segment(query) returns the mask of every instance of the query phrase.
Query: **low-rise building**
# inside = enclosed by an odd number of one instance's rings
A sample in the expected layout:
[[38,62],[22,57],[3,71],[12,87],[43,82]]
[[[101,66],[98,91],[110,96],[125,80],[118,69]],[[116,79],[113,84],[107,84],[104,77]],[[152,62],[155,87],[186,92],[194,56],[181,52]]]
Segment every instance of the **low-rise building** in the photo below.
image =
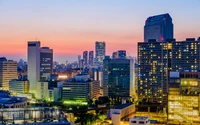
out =
[[134,117],[129,119],[129,121],[130,125],[150,125],[150,120],[149,116],[134,116]]
[[62,99],[63,101],[70,100],[78,101],[82,102],[86,102],[90,99],[98,99],[98,98],[100,94],[100,86],[99,81],[92,81],[89,77],[89,75],[82,75],[84,77],[81,77],[81,74],[74,78],[76,79],[68,79],[68,80],[63,82]]
[[28,104],[28,99],[25,97],[20,97],[10,96],[8,91],[2,91],[1,89],[0,94],[0,107],[3,108],[26,108]]
[[14,79],[10,81],[9,82],[9,91],[13,93],[20,94],[29,93],[29,81],[27,80]]
[[120,123],[121,119],[122,119],[131,114],[135,112],[135,104],[129,103],[127,104],[123,104],[119,106],[117,106],[111,109],[110,112],[110,116],[112,121],[114,125],[120,125]]
[[55,81],[47,81],[45,82],[37,82],[37,90],[36,99],[42,100],[53,101],[55,102],[61,99],[61,89],[62,88],[58,87],[58,83]]

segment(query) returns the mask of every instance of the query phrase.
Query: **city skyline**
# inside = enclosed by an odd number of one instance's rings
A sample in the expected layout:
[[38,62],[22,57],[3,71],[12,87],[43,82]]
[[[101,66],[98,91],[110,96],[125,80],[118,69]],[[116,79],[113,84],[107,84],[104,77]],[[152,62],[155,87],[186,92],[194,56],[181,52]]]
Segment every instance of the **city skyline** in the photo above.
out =
[[42,42],[42,46],[48,46],[54,50],[54,61],[58,61],[65,62],[66,60],[73,61],[77,60],[77,56],[86,50],[91,51],[95,51],[95,41],[106,41],[106,54],[111,56],[112,52],[119,50],[126,50],[128,56],[137,56],[137,43],[143,41],[143,29],[146,19],[150,16],[166,13],[170,14],[173,20],[174,26],[174,37],[179,41],[183,41],[187,37],[199,38],[200,31],[195,30],[200,28],[198,24],[200,20],[199,15],[200,8],[198,8],[200,1],[196,0],[190,1],[157,1],[159,0],[151,1],[144,0],[140,1],[135,1],[127,0],[125,3],[119,0],[111,1],[102,0],[100,1],[88,1],[90,0],[76,2],[74,1],[59,1],[59,2],[48,0],[50,1],[27,1],[23,0],[15,1],[1,1],[0,2],[0,14],[1,18],[0,25],[1,29],[0,30],[1,52],[0,56],[4,56],[9,59],[18,60],[21,58],[27,60],[27,42],[30,41],[38,40]]

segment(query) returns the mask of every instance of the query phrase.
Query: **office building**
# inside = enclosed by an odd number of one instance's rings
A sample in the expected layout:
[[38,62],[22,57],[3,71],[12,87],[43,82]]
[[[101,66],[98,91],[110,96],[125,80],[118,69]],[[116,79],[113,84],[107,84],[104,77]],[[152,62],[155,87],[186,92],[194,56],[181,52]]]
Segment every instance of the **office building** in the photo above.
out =
[[79,68],[81,68],[81,70],[84,66],[83,60],[82,58],[79,62]]
[[48,48],[50,47],[42,47],[40,50],[40,78],[41,82],[43,80],[45,81],[48,75],[49,77],[50,73],[51,75],[53,71],[53,50],[51,49]]
[[78,55],[78,63],[81,59],[81,55]]
[[113,52],[112,57],[112,59],[117,59],[118,57],[118,53],[117,52]]
[[18,78],[17,69],[17,63],[16,61],[8,60],[5,58],[1,58],[0,61],[1,59],[0,64],[0,88],[4,90],[9,90],[9,81],[13,79],[17,79]]
[[50,101],[56,102],[61,99],[61,88],[58,84],[57,81],[46,81],[44,82],[38,82],[37,85],[37,90],[36,99]]
[[199,89],[200,85],[199,81],[200,79],[200,72],[192,72],[187,70],[185,71],[178,72],[174,71],[169,73],[169,85],[168,104],[168,121],[180,122],[184,122],[183,121],[188,124],[195,123],[199,123],[200,121],[199,108],[200,110],[200,95],[199,97],[200,91]]
[[106,49],[106,43],[104,42],[97,41],[95,44],[95,53],[96,63],[102,65],[103,63],[104,57],[105,59]]
[[88,63],[88,51],[84,51],[83,54],[83,63],[84,67],[87,67]]
[[28,42],[28,79],[30,83],[30,93],[36,94],[36,85],[37,83],[40,79],[40,42],[38,41],[34,41],[32,42]]
[[96,99],[97,100],[100,95],[100,82],[98,81],[93,81],[91,82],[90,82],[89,87],[90,91],[89,89],[90,96],[90,99]]
[[148,17],[145,23],[144,30],[144,41],[147,42],[152,39],[156,39],[155,40],[160,42],[161,41],[166,41],[168,39],[172,39],[174,38],[173,33],[173,25],[171,16],[167,13],[168,14],[164,14]]
[[13,93],[20,94],[25,94],[29,93],[29,81],[27,80],[13,79],[10,81],[9,82],[9,91]]
[[86,102],[90,99],[94,99],[93,98],[97,99],[99,95],[100,91],[100,88],[99,81],[92,81],[89,79],[89,75],[82,74],[78,74],[74,79],[70,79],[66,81],[64,81],[63,85],[62,96],[62,100],[64,101],[68,101],[70,100],[75,102],[77,101],[82,102]]
[[171,48],[171,43],[166,42],[160,43],[162,42],[141,42],[143,43],[138,43],[138,76],[139,74],[138,81],[138,92],[139,100],[143,100],[148,102],[161,103],[162,103],[163,99],[163,96],[167,97],[167,85],[168,75],[168,71],[171,67],[171,52],[170,54]]
[[133,60],[131,59],[111,59],[108,57],[107,56],[104,60],[103,65],[103,84],[104,96],[108,96],[112,98],[120,98],[118,97],[130,98],[134,96],[134,72]]
[[174,71],[189,70],[193,72],[197,72],[200,68],[200,41],[198,40],[193,39],[189,38],[191,39],[186,39],[186,41],[175,41],[175,40],[163,42],[142,42],[138,43],[138,91],[139,101],[143,100],[149,102],[156,103],[160,103],[167,104],[167,96],[168,86],[167,86],[169,79],[168,80],[169,71]]
[[123,59],[127,58],[126,57],[126,50],[118,50],[118,58]]
[[148,116],[135,116],[129,119],[129,121],[130,125],[150,125],[150,117]]
[[99,81],[100,83],[100,87],[103,87],[103,82],[102,84],[103,80],[102,82],[103,75],[102,77],[103,74],[102,71],[100,71],[96,70],[95,72],[94,70],[94,79],[95,81]]
[[195,40],[195,38],[186,38],[186,40],[184,41],[172,42],[172,50],[174,50],[170,53],[172,53],[172,71],[189,70],[196,72],[197,71],[200,69],[200,38],[199,40]]
[[43,100],[48,100],[48,82],[47,81],[45,82],[37,82],[37,90],[36,99]]
[[135,108],[135,104],[129,103],[125,104],[124,104],[111,108],[110,111],[110,116],[113,124],[116,125],[121,125],[121,119],[128,116],[132,114],[136,111]]
[[94,51],[89,51],[89,65],[92,66],[94,61]]

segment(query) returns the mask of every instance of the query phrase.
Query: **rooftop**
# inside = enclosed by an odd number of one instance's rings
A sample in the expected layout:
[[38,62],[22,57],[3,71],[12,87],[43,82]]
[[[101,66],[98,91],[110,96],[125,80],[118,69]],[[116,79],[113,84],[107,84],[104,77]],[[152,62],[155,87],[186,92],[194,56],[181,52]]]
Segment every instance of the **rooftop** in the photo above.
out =
[[149,119],[149,116],[134,116],[133,119],[141,120],[145,120]]
[[122,109],[129,106],[133,104],[134,103],[126,103],[128,104],[123,104],[115,107],[112,109]]

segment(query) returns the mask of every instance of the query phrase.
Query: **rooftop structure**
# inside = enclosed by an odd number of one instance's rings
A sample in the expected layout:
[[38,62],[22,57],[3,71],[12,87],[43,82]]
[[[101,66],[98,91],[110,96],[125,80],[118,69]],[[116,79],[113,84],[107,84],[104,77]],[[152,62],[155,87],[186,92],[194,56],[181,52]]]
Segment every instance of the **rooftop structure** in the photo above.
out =
[[144,41],[146,42],[150,41],[154,39],[156,41],[166,41],[168,39],[173,39],[173,25],[171,16],[167,13],[167,14],[156,15],[154,16],[148,17],[145,23],[144,30]]
[[112,109],[123,109],[131,105],[134,105],[131,103],[126,103],[128,104],[123,104],[115,107]]
[[121,119],[135,112],[135,104],[130,103],[128,104],[123,104],[119,106],[115,107],[110,110],[110,116],[112,121],[114,125],[120,125],[120,123]]
[[135,116],[132,118],[130,118],[129,123],[130,121],[130,125],[150,125],[150,117],[148,116]]

